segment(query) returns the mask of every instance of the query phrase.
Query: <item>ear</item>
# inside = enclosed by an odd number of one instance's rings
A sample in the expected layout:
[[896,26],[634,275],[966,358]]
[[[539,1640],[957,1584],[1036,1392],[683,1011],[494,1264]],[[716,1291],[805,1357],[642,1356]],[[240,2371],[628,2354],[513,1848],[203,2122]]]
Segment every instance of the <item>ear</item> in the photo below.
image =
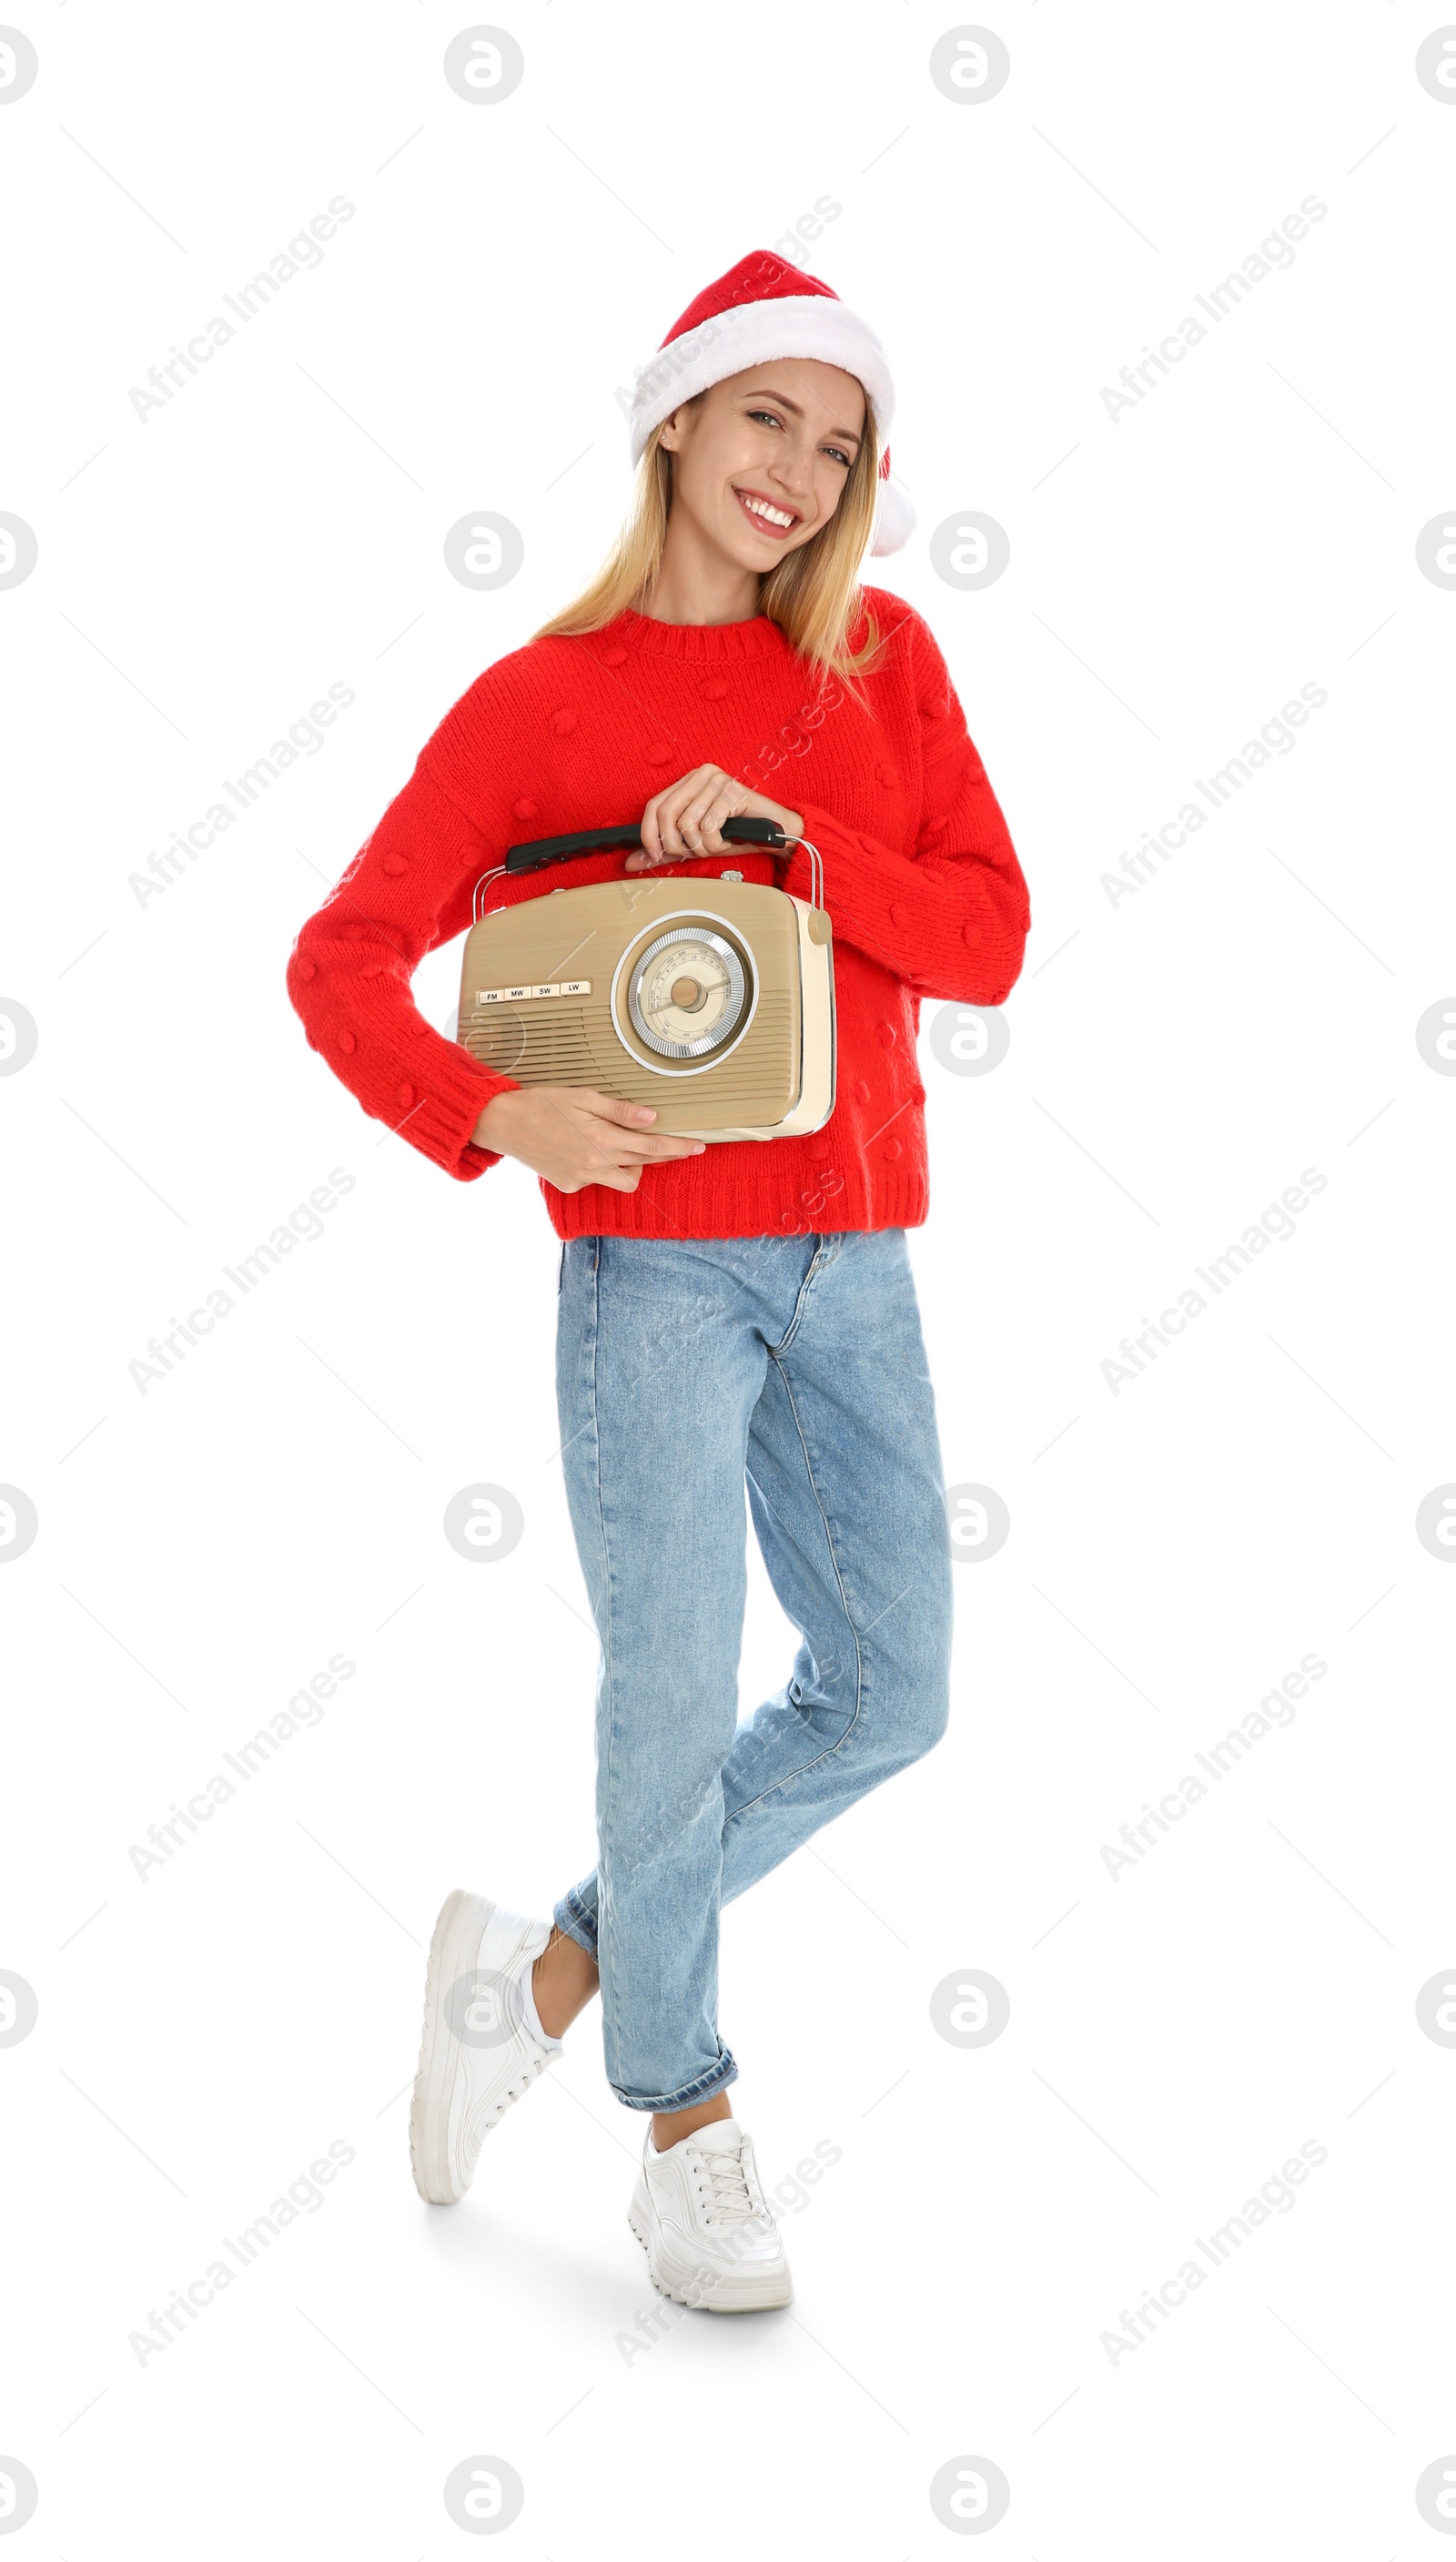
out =
[[[669,413],[663,424],[663,433],[658,441],[670,452],[681,450],[681,440],[687,426],[704,405],[709,394],[705,391],[688,397]],[[667,433],[669,429],[674,432],[670,440]]]
[[659,443],[670,452],[681,450],[681,444],[686,425],[699,404],[696,399],[679,404],[664,421]]

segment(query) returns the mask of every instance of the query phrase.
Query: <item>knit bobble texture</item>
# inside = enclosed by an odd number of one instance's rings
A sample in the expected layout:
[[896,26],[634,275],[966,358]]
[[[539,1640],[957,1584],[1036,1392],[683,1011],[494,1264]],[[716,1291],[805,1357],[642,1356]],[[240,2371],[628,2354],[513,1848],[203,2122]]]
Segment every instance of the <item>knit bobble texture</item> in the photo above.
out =
[[[727,1142],[680,1161],[649,1165],[633,1194],[589,1183],[572,1194],[541,1185],[557,1234],[718,1238],[917,1225],[928,1213],[926,1145],[916,1044],[927,1006],[1003,1005],[1019,971],[1029,911],[1024,882],[933,634],[905,598],[865,588],[882,646],[857,687],[831,696],[766,614],[719,626],[672,625],[630,612],[596,632],[529,641],[484,667],[423,747],[414,771],[297,935],[285,984],[309,1041],[368,1116],[458,1182],[477,1181],[497,1162],[474,1138],[483,1108],[516,1079],[471,1055],[470,1011],[446,1021],[443,982],[429,980],[429,1013],[410,986],[427,954],[459,971],[458,946],[483,900],[493,917],[534,899],[552,967],[596,977],[597,953],[577,958],[570,893],[621,881],[623,919],[709,904],[724,861],[678,861],[661,890],[637,884],[617,848],[532,877],[505,872],[507,848],[528,839],[637,823],[646,806],[700,766],[719,766],[759,802],[800,812],[811,853],[732,846],[753,901],[778,888],[807,903],[817,887],[832,922],[838,1100],[824,1129],[765,1144]],[[570,1031],[573,1009],[545,999],[530,1016],[544,1031]],[[546,1060],[563,1082],[592,1081],[569,1042]]]

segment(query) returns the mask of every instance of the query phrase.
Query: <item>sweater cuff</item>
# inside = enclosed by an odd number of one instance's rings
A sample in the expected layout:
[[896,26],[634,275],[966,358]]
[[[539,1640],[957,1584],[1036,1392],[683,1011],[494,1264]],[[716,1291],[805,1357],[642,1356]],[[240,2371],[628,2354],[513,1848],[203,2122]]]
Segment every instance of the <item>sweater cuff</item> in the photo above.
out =
[[518,1089],[517,1080],[482,1069],[455,1044],[443,1043],[439,1052],[432,1048],[426,1087],[422,1076],[418,1102],[390,1119],[393,1129],[457,1180],[472,1181],[500,1162],[500,1154],[476,1145],[470,1136],[481,1113],[497,1093]]

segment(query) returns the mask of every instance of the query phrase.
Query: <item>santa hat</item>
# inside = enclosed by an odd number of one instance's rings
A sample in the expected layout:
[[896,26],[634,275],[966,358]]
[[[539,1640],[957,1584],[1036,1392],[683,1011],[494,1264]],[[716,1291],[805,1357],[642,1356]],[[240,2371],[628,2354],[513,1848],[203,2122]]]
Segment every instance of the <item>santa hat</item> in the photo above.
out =
[[[632,459],[638,461],[653,430],[681,404],[726,378],[772,359],[795,357],[820,361],[856,376],[872,404],[879,433],[887,439],[894,408],[893,384],[884,350],[867,324],[847,308],[830,286],[770,252],[751,253],[697,295],[668,330],[655,354],[636,370],[631,418]],[[891,476],[888,443],[881,455],[872,551],[877,556],[899,550],[908,538],[916,519],[906,491]]]

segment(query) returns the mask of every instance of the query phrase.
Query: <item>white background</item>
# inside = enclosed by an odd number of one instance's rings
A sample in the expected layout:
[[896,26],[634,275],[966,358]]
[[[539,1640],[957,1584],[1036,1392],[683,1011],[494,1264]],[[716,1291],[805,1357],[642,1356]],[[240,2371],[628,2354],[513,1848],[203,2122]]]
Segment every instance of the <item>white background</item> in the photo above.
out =
[[[2,994],[40,1027],[31,1065],[3,1081],[11,1364],[0,1464],[41,1525],[0,1578],[9,1653],[1,1963],[35,1987],[39,2024],[0,2056],[10,2139],[8,2374],[0,2442],[41,2490],[17,2553],[444,2556],[467,2548],[440,2493],[462,2458],[497,2455],[526,2487],[511,2552],[926,2557],[955,2549],[928,2484],[955,2458],[992,2459],[1012,2494],[986,2547],[1018,2561],[1308,2552],[1358,2562],[1440,2550],[1414,2483],[1455,2446],[1449,2331],[1454,2052],[1420,2032],[1416,1992],[1453,1963],[1449,1612],[1456,1578],[1415,1537],[1417,1503],[1456,1476],[1450,1369],[1450,1080],[1418,1055],[1415,1023],[1454,987],[1449,791],[1452,596],[1418,569],[1415,537],[1452,500],[1449,250],[1456,115],[1414,78],[1434,16],[1403,1],[1191,10],[997,0],[1011,78],[979,105],[933,86],[930,49],[958,21],[923,7],[516,9],[526,76],[508,99],[467,105],[441,75],[463,15],[428,5],[106,11],[65,0],[26,17],[41,76],[0,117],[12,394],[0,504],[36,531],[38,567],[0,597],[11,874]],[[1006,1546],[960,1568],[953,1728],[938,1752],[831,1828],[725,1917],[722,2023],[743,2070],[733,2098],[772,2183],[822,2142],[842,2156],[783,2219],[798,2291],[790,2312],[732,2323],[695,2315],[631,2359],[617,2338],[654,2298],[625,2215],[641,2124],[612,2101],[590,2012],[448,2216],[416,2199],[405,2147],[426,1942],[444,1892],[462,1882],[539,1914],[592,1862],[592,1638],[553,1453],[554,1240],[533,1182],[514,1166],[461,1187],[365,1117],[306,1046],[282,985],[288,947],[472,677],[586,583],[632,482],[619,390],[701,284],[827,197],[839,210],[801,255],[883,334],[899,387],[892,455],[920,515],[909,549],[866,572],[911,599],[938,635],[1029,878],[1034,927],[1001,1067],[951,1075],[924,1040],[933,1209],[913,1243],[950,1482],[992,1485],[1010,1509]],[[144,1883],[127,1853],[338,1651],[358,1668],[321,1717]],[[143,426],[127,395],[337,194],[356,207],[324,255]],[[338,1166],[356,1188],[231,1318],[143,1396],[127,1366]],[[249,816],[144,907],[127,882],[335,681],[358,700]],[[127,2341],[335,2140],[356,2152],[324,2199],[144,2368]],[[1099,395],[1311,194],[1327,217],[1170,378],[1114,423]],[[1309,1652],[1328,1675],[1172,1833],[1114,1880],[1101,1853]],[[1100,1366],[1310,1167],[1327,1187],[1180,1340],[1114,1395]],[[1309,682],[1329,701],[1184,848],[1114,906],[1101,879]],[[1329,2158],[1149,2339],[1113,2363],[1101,2340],[1307,2141]],[[515,1492],[527,1531],[510,1558],[471,1566],[442,1537],[449,1497],[482,1479]],[[446,529],[480,508],[521,528],[524,569],[484,595],[447,573]],[[937,576],[928,537],[972,508],[1007,529],[1010,567],[979,593]],[[972,1966],[1006,1986],[1010,2025],[981,2051],[936,2034],[931,1993]],[[793,1643],[754,1559],[743,1710],[785,1678]],[[418,1002],[449,1020],[459,947],[421,968]]]

